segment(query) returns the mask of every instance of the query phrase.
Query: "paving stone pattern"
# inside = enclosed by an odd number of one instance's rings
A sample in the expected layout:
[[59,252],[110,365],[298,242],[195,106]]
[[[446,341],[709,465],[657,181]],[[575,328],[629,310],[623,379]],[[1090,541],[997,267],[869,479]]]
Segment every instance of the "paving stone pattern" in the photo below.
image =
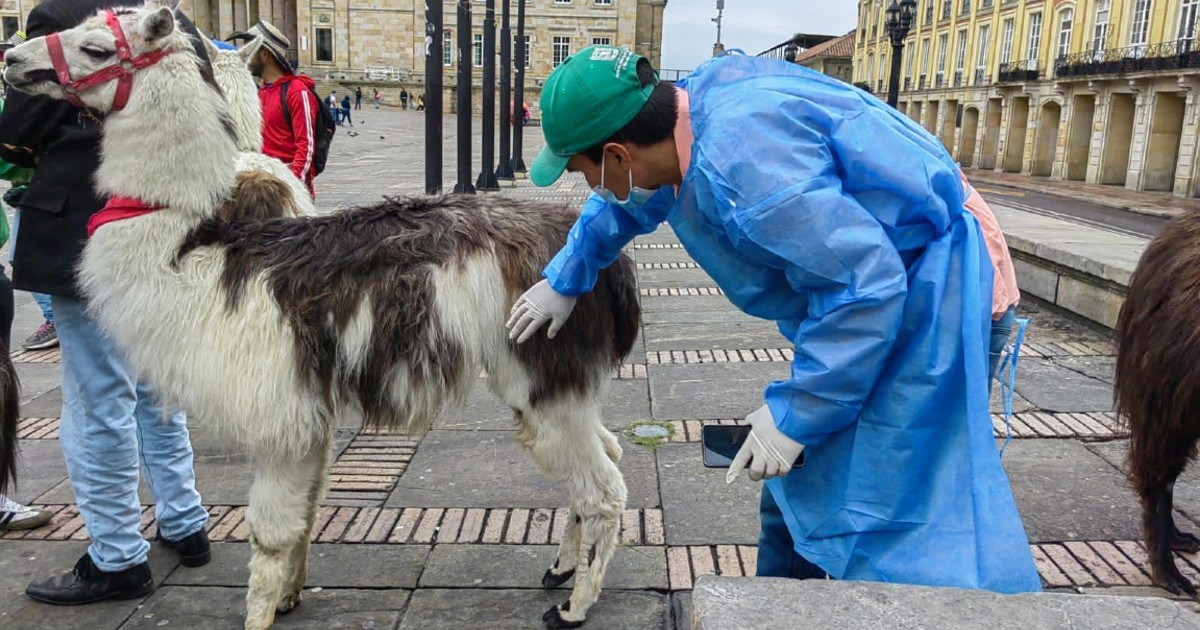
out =
[[[543,611],[566,598],[565,590],[542,591],[540,576],[552,561],[568,519],[565,485],[544,479],[527,452],[514,442],[511,414],[480,385],[463,409],[451,410],[422,438],[364,432],[356,418],[338,419],[329,494],[317,515],[305,604],[279,621],[279,627],[458,628],[483,624],[490,628],[537,628]],[[737,311],[665,227],[625,248],[636,261],[644,323],[633,353],[613,375],[604,422],[620,435],[629,499],[607,585],[588,628],[690,628],[691,589],[700,575],[755,575],[760,485],[741,478],[727,486],[723,471],[703,467],[698,444],[703,426],[738,424],[761,403],[764,386],[787,375],[794,350],[772,324]],[[993,398],[993,432],[999,446],[1011,434],[1004,458],[1040,573],[1048,590],[1168,596],[1150,585],[1137,508],[1120,470],[1127,434],[1111,411],[1112,349],[1108,336],[1026,302],[1019,313],[1031,318],[1014,395],[1015,413],[1005,427],[997,391]],[[206,500],[215,561],[198,571],[176,567],[174,557],[156,544],[151,556],[160,590],[144,600],[64,611],[30,602],[21,593],[27,581],[71,567],[89,538],[73,499],[57,440],[60,427],[59,350],[11,353],[22,379],[21,478],[15,497],[51,510],[51,522],[40,529],[0,534],[0,628],[241,627],[250,532],[245,505],[252,470],[236,446],[217,442],[198,421],[192,430],[199,487]],[[410,112],[356,111],[356,138],[344,134],[333,146],[329,168],[317,181],[320,203],[336,206],[373,202],[382,194],[414,194],[422,191],[422,116]],[[521,181],[499,193],[522,199],[579,204],[589,187],[570,174],[548,191]],[[1175,489],[1180,526],[1195,531],[1200,523],[1200,475],[1187,474]],[[660,445],[639,445],[623,432],[634,422],[666,422],[673,431]],[[40,325],[40,314],[28,294],[18,293],[16,339]],[[149,538],[157,531],[151,493],[143,487],[142,534]],[[1200,556],[1176,554],[1183,574],[1200,582]],[[526,141],[530,161],[542,143],[534,129]],[[453,165],[453,122],[448,119],[447,165]],[[446,168],[444,182],[453,187],[453,168]]]

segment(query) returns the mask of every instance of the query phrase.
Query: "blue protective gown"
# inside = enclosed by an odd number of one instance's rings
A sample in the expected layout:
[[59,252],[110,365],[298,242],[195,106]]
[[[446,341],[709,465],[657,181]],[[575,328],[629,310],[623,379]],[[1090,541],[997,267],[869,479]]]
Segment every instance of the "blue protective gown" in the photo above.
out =
[[782,509],[796,551],[835,578],[986,589],[1006,593],[1040,591],[1040,581],[1006,475],[1001,467],[988,410],[987,341],[989,337],[992,270],[978,224],[965,209],[959,170],[937,139],[883,103],[849,85],[796,65],[741,55],[710,59],[677,85],[688,92],[694,140],[691,163],[677,194],[668,186],[642,207],[627,211],[592,195],[563,248],[543,273],[561,294],[577,295],[594,287],[598,271],[612,263],[629,240],[667,220],[688,252],[742,311],[775,322],[796,349],[789,379],[768,384],[764,396],[779,430],[805,446],[806,465],[764,485]]

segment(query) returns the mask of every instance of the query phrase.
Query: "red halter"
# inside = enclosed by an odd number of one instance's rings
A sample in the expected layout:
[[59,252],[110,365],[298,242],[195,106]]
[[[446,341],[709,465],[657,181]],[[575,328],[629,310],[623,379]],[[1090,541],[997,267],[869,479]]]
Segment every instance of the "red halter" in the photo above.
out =
[[116,50],[119,62],[76,80],[72,80],[58,32],[46,36],[49,53],[63,91],[65,99],[80,109],[88,109],[78,95],[105,84],[115,79],[118,83],[111,111],[119,111],[127,104],[132,84],[133,71],[154,65],[175,50],[160,49],[154,50],[136,57],[132,57],[125,35],[116,14],[111,10],[105,10],[106,22],[116,38]]

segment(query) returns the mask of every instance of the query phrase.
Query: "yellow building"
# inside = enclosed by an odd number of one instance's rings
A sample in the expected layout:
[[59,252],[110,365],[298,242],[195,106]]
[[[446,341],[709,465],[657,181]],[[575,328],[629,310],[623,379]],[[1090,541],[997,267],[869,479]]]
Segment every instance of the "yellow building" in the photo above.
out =
[[[1200,158],[1197,154],[1200,117],[1195,101],[1200,84],[1200,45],[1196,40],[1200,0],[918,0],[916,15],[902,54],[900,110],[940,138],[954,157],[964,166],[1157,191],[1170,191],[1179,196],[1200,196]],[[879,94],[886,92],[892,50],[885,27],[888,0],[860,0],[853,76]]]

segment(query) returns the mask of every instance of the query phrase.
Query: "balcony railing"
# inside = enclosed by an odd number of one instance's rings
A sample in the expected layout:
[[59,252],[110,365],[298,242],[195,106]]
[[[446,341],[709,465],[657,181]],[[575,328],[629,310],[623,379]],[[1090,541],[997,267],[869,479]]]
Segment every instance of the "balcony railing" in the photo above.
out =
[[982,86],[987,84],[984,69],[976,69],[974,76],[974,86]]
[[995,0],[982,0],[980,6],[981,9],[985,9],[992,8]]
[[1200,68],[1200,47],[1193,40],[1178,40],[1149,46],[1142,45],[1103,50],[1087,51],[1057,58],[1055,62],[1054,77],[1059,78],[1078,77],[1135,72],[1192,68]]
[[945,83],[945,78],[943,72],[938,72],[935,76],[934,87],[939,88],[943,87]]
[[943,0],[943,7],[941,19],[945,20],[951,18],[952,8],[952,0]]
[[1039,76],[1036,60],[1023,60],[1013,62],[1000,64],[997,80],[998,83],[1032,81],[1037,81]]
[[877,81],[876,87],[877,93],[883,93],[885,90],[885,81],[881,79]]
[[927,0],[928,4],[927,2],[925,13],[925,19],[924,24],[928,25],[933,22],[934,14],[934,4],[936,0]]
[[961,87],[963,84],[963,70],[956,70],[953,77],[953,87]]
[[971,0],[962,0],[961,10],[960,15],[969,15],[971,11]]
[[911,91],[912,87],[912,77],[905,77],[903,84],[903,91]]
[[923,74],[919,76],[918,83],[918,90],[925,90],[927,83],[927,75]]

